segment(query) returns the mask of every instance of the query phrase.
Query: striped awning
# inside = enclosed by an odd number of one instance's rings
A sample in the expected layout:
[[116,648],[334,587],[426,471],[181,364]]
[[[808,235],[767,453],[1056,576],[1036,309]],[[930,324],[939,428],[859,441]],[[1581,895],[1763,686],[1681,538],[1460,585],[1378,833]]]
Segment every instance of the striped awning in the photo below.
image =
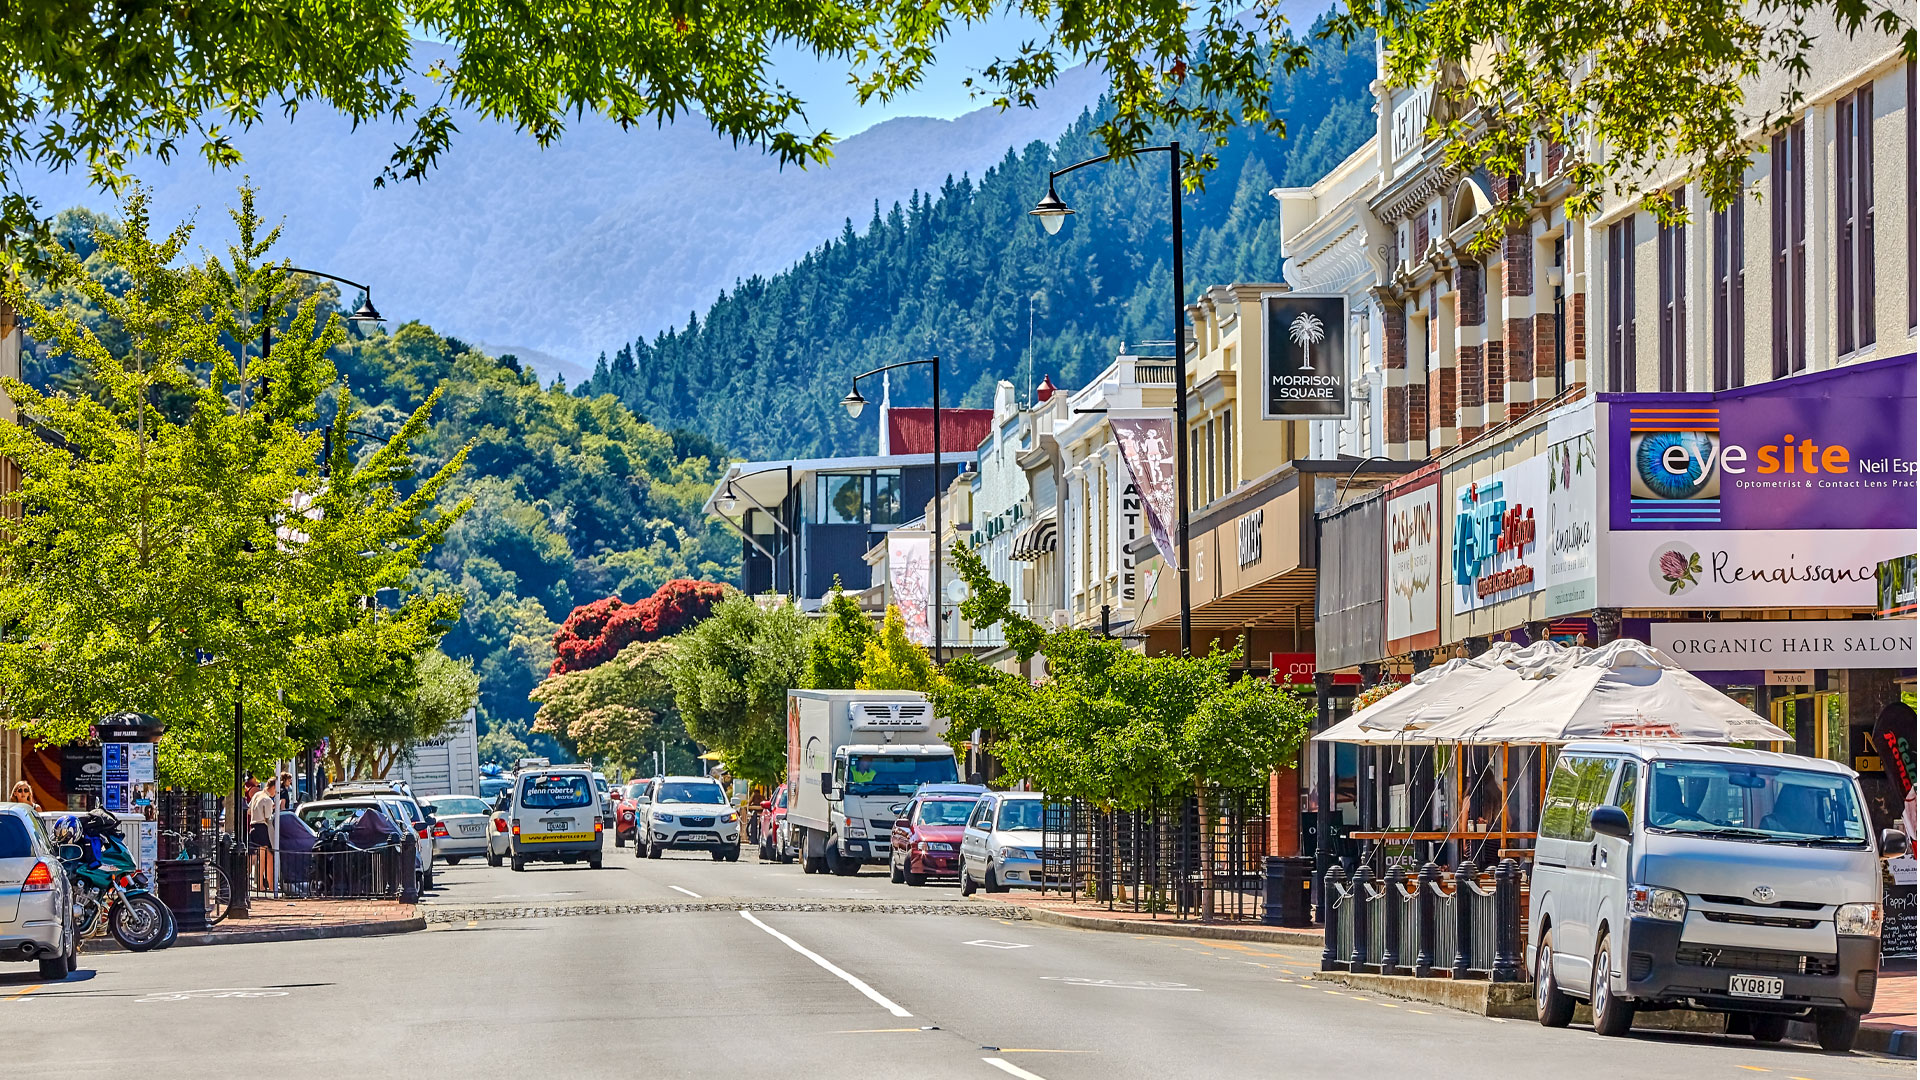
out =
[[1034,518],[1015,536],[1010,558],[1015,561],[1035,561],[1044,553],[1058,550],[1058,520],[1056,508],[1049,507]]

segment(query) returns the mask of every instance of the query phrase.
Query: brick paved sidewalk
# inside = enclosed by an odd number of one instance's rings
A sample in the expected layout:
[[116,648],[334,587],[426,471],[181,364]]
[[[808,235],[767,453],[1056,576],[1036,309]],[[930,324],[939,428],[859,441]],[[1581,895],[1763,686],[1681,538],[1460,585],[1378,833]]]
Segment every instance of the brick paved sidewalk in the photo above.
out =
[[1903,970],[1882,970],[1877,984],[1874,1007],[1863,1020],[1863,1027],[1877,1027],[1900,1031],[1913,1032],[1916,1027],[1916,978],[1914,969],[1910,967]]
[[[229,917],[205,932],[181,933],[174,947],[345,937],[356,937],[409,932],[425,928],[425,921],[416,905],[389,901],[280,900],[267,897],[253,898],[247,919]],[[89,938],[83,944],[83,951],[93,953],[121,950],[120,945],[110,936]]]
[[[1194,919],[1178,919],[1168,914],[1136,911],[1129,906],[1117,905],[1113,908],[1052,893],[1043,894],[1014,891],[991,896],[993,902],[1012,904],[1025,909],[1035,920],[1080,928],[1162,935],[1245,940],[1319,948],[1323,940],[1321,931],[1314,928],[1278,928],[1266,926],[1256,921],[1220,917],[1207,924]],[[987,896],[979,895],[974,900],[988,900]]]

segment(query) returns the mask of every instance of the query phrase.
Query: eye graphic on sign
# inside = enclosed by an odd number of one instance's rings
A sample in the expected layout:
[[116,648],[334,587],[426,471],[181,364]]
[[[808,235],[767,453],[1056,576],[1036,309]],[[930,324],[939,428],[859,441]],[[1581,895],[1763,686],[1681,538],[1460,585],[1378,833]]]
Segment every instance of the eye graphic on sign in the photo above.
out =
[[1719,497],[1718,433],[1707,431],[1661,431],[1633,435],[1631,451],[1633,497],[1643,499],[1672,500],[1707,500]]

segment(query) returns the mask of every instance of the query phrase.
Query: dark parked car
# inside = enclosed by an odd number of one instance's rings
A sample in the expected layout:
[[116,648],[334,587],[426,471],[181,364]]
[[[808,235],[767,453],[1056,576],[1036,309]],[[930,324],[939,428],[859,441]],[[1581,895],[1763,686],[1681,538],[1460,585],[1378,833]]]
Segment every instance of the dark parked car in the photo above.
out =
[[796,857],[785,833],[788,808],[788,788],[783,784],[777,788],[769,801],[762,804],[759,812],[759,849],[762,862],[791,863]]
[[978,800],[978,793],[968,793],[958,785],[940,785],[944,790],[919,792],[904,808],[892,831],[890,863],[890,874],[892,882],[920,886],[930,878],[957,879],[960,873],[959,848],[967,820]]

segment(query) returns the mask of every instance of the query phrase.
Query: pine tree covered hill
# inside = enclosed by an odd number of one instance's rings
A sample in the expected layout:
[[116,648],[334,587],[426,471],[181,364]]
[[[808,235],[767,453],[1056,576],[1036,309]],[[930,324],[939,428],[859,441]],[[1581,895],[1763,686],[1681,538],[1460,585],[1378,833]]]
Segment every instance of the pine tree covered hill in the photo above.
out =
[[[583,397],[609,393],[662,426],[692,428],[754,459],[871,452],[877,409],[852,422],[837,405],[852,375],[871,367],[935,353],[942,358],[946,405],[990,406],[994,381],[1011,378],[1024,391],[1049,373],[1057,385],[1076,388],[1109,364],[1123,342],[1164,341],[1170,334],[1170,252],[1164,155],[1083,170],[1060,182],[1060,195],[1078,212],[1058,236],[1046,237],[1026,213],[1045,191],[1047,170],[1104,152],[1091,134],[1099,118],[1089,111],[1052,145],[1037,141],[1008,154],[976,182],[964,176],[884,210],[876,203],[864,231],[848,220],[839,235],[781,273],[743,280],[683,326],[618,347],[575,392]],[[1324,46],[1306,72],[1275,81],[1275,110],[1289,125],[1285,140],[1245,127],[1219,152],[1219,166],[1184,203],[1187,296],[1210,284],[1276,280],[1280,272],[1278,217],[1269,189],[1313,183],[1358,147],[1372,131],[1373,50],[1358,45],[1349,52]],[[893,381],[897,404],[925,405],[927,377],[909,371]]]

